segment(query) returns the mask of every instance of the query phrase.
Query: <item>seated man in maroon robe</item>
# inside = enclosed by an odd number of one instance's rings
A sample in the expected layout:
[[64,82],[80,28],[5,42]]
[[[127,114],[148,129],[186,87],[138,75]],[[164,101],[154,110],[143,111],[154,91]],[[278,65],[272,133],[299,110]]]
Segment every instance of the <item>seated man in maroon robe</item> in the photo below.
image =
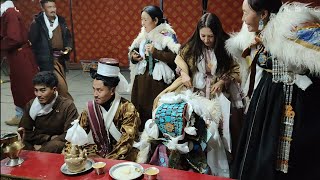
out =
[[57,88],[58,82],[57,78],[53,72],[44,71],[37,74],[33,79],[34,90],[36,98],[31,100],[26,106],[24,114],[19,125],[25,129],[24,141],[25,147],[24,149],[31,150],[36,150],[46,152],[61,153],[66,141],[65,138],[67,130],[71,126],[71,122],[78,118],[78,113],[76,108],[72,100],[63,97],[57,93]]

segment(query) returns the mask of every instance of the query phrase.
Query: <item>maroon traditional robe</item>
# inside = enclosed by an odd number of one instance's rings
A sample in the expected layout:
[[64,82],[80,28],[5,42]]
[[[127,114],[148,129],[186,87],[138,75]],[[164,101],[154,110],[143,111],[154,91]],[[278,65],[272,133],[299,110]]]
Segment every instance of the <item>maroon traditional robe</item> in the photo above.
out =
[[35,61],[33,53],[28,42],[28,33],[26,28],[21,18],[21,13],[14,8],[8,8],[1,18],[1,54],[6,56],[10,67],[10,73],[11,89],[15,105],[22,108],[26,105],[27,102],[34,98],[34,88],[32,83],[32,79],[38,71],[38,67]]

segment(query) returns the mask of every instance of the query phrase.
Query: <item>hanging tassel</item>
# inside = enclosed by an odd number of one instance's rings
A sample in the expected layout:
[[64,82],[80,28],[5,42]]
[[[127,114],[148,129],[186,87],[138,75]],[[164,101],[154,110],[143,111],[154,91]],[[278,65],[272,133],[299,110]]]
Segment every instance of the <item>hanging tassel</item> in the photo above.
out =
[[[149,50],[148,52],[148,59],[149,71],[149,75],[152,76],[154,63],[153,64],[153,59],[152,54]],[[152,42],[150,40],[146,40],[146,44],[151,44]]]

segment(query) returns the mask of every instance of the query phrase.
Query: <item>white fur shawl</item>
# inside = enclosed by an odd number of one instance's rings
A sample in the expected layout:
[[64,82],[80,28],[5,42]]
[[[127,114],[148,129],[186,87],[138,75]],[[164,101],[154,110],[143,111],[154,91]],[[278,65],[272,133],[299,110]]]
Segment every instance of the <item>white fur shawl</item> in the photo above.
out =
[[131,80],[130,85],[130,89],[131,91],[134,80],[136,73],[137,75],[136,65],[131,62],[131,58],[130,55],[131,51],[135,48],[139,48],[140,43],[144,40],[146,39],[150,40],[156,44],[155,48],[159,49],[157,50],[162,50],[166,48],[166,47],[171,51],[177,54],[179,50],[181,45],[174,40],[171,36],[167,36],[163,33],[177,34],[175,32],[170,25],[166,23],[162,23],[156,27],[148,33],[143,26],[141,29],[141,31],[133,42],[129,48],[128,58],[130,63],[130,78]]
[[305,4],[294,2],[296,3],[292,3],[284,4],[280,9],[276,16],[272,17],[271,19],[262,33],[263,43],[268,51],[275,57],[289,65],[294,65],[298,67],[307,67],[312,74],[320,75],[320,51],[303,46],[295,42],[297,38],[296,32],[292,31],[295,27],[298,27],[302,24],[308,22],[315,22],[320,23],[320,9],[312,8]]
[[142,40],[147,39],[147,38],[153,42],[156,42],[160,44],[163,50],[165,47],[167,47],[173,52],[177,54],[180,48],[180,44],[176,43],[173,38],[169,36],[166,36],[162,33],[167,32],[168,32],[172,34],[176,34],[175,32],[170,25],[166,23],[162,23],[156,27],[148,33],[146,31],[144,27],[141,28],[141,32],[139,33],[137,37],[133,42],[129,48],[129,52],[133,50],[134,48],[138,48]]
[[228,52],[234,59],[239,65],[240,67],[241,85],[244,86],[249,73],[249,67],[246,61],[242,56],[243,51],[250,46],[253,41],[254,43],[255,33],[247,31],[247,26],[244,22],[243,24],[240,32],[230,34],[230,38],[226,41],[225,47]]
[[[302,66],[306,67],[314,74],[320,75],[320,52],[316,50],[308,48],[297,43],[293,40],[297,39],[296,33],[292,31],[294,27],[299,27],[302,23],[311,22],[315,22],[320,23],[320,8],[310,8],[307,4],[299,3],[285,3],[280,9],[277,15],[272,16],[265,28],[261,33],[262,37],[262,41],[267,51],[269,51],[273,56],[289,65]],[[255,33],[248,31],[247,27],[244,23],[240,32],[231,34],[231,38],[226,41],[226,49],[240,66],[240,70],[243,86],[249,72],[249,67],[245,60],[241,55],[244,50],[249,47],[252,42],[254,42]]]

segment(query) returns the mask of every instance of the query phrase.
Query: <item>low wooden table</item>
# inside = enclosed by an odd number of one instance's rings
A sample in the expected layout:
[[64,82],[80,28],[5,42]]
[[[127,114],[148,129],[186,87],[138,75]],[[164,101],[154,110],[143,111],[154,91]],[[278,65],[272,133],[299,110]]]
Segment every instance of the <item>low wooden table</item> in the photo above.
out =
[[[1,160],[1,179],[35,179],[56,180],[60,180],[79,179],[83,180],[100,179],[113,179],[109,176],[108,171],[112,166],[116,164],[125,161],[118,160],[114,160],[99,158],[93,158],[94,162],[102,161],[107,163],[107,168],[106,173],[101,175],[97,175],[93,170],[83,174],[79,175],[71,176],[65,175],[60,171],[60,167],[64,164],[64,155],[60,154],[47,153],[31,151],[21,151],[20,157],[24,159],[24,161],[21,165],[14,167],[9,167],[5,166],[6,161],[7,163],[8,158]],[[173,180],[228,180],[228,178],[224,178],[220,177],[205,175],[197,173],[179,170],[168,168],[161,167],[157,167],[160,171],[157,179],[160,180],[168,179]],[[140,164],[145,168],[153,166],[151,165],[145,164]]]

